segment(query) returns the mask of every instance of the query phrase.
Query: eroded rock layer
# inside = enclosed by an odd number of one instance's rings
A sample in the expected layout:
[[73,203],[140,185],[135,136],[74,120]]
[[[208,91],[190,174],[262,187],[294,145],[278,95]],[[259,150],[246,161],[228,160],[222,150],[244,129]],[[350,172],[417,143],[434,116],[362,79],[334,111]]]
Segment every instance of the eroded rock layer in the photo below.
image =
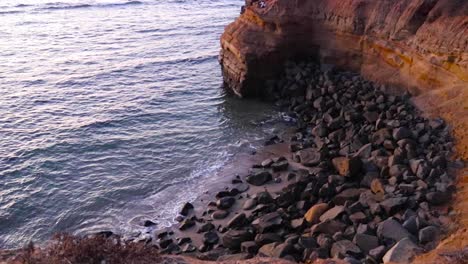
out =
[[226,84],[236,93],[241,96],[261,95],[268,92],[264,81],[277,77],[285,60],[297,57],[314,56],[324,63],[337,65],[358,72],[368,79],[393,86],[406,88],[414,95],[419,95],[415,100],[422,109],[446,118],[453,125],[459,153],[464,158],[468,158],[468,114],[468,2],[463,0],[396,0],[392,1],[376,0],[265,0],[266,6],[262,8],[258,4],[247,5],[244,13],[234,22],[227,27],[221,39],[222,50],[220,56]]

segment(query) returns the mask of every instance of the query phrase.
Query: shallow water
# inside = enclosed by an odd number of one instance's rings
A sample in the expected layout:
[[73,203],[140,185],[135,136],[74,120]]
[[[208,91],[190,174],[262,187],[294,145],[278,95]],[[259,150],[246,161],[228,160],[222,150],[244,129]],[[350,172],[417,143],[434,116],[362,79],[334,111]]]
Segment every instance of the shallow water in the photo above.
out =
[[252,151],[272,129],[278,114],[266,104],[238,100],[224,93],[218,60],[219,38],[225,26],[238,15],[243,0],[108,1],[64,0],[60,2],[47,0],[2,0],[0,7],[0,247],[17,247],[31,240],[43,241],[54,233],[63,231],[80,234],[103,230],[125,233],[140,228],[141,219],[152,219],[161,227],[171,224],[179,206],[186,200],[193,200],[217,181],[216,172],[238,153]]

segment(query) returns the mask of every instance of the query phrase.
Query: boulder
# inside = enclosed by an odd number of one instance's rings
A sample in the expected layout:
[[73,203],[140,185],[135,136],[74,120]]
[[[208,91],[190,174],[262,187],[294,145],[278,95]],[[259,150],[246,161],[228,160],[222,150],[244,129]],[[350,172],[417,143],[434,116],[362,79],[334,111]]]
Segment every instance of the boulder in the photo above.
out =
[[283,224],[283,220],[278,212],[273,212],[262,216],[256,219],[252,222],[252,226],[260,233],[264,233],[270,231],[271,231],[280,226]]
[[331,257],[336,258],[342,259],[349,255],[350,256],[358,257],[362,255],[361,249],[352,242],[348,240],[341,240],[334,243],[333,244],[331,250]]
[[437,241],[438,238],[440,233],[439,228],[438,228],[434,226],[428,226],[424,228],[423,227],[420,231],[419,229],[419,241],[421,244],[425,244],[431,242]]
[[357,233],[359,234],[356,234],[353,240],[353,241],[363,252],[367,253],[373,249],[379,246],[379,241],[377,237],[372,235],[361,233]]
[[356,188],[350,188],[343,191],[338,194],[333,198],[333,202],[337,205],[344,205],[344,203],[348,201],[352,202],[358,200],[361,193],[361,190]]
[[399,223],[395,220],[391,218],[389,218],[379,224],[377,228],[377,235],[382,239],[391,239],[395,241],[399,241],[405,238],[409,238],[413,240],[415,240],[412,234],[407,230]]
[[281,237],[276,233],[265,233],[263,234],[257,234],[255,237],[255,243],[260,246],[264,246],[263,245],[272,243],[277,242],[281,242],[283,241]]
[[227,228],[236,228],[240,227],[244,225],[247,219],[245,214],[244,213],[240,213],[232,218],[227,224]]
[[319,203],[321,204],[317,204],[311,207],[304,216],[305,220],[308,222],[313,224],[317,222],[321,216],[328,208],[328,204],[324,203]]
[[404,238],[394,245],[391,249],[387,251],[383,257],[383,263],[411,263],[412,260],[417,254],[422,252],[422,251],[411,239],[407,238]]
[[334,220],[335,219],[345,212],[345,207],[343,206],[336,206],[332,208],[323,213],[320,217],[320,221],[324,222],[325,221],[330,220]]
[[362,162],[360,158],[358,157],[350,157],[352,158],[344,157],[339,157],[332,159],[332,161],[333,165],[336,170],[341,176],[352,177],[356,176],[360,171],[362,166]]
[[219,208],[217,209],[225,210],[231,208],[232,206],[236,201],[237,200],[233,197],[222,197],[221,199],[217,200],[216,205]]
[[184,216],[188,216],[188,215],[194,208],[194,207],[191,203],[187,202],[188,203],[185,203],[180,212],[180,214]]
[[286,243],[282,243],[277,242],[273,243],[267,244],[261,247],[258,252],[258,255],[266,257],[282,258],[288,255],[293,252],[294,248],[293,245]]
[[203,243],[209,245],[213,245],[218,243],[219,239],[219,237],[215,231],[208,231],[210,232],[206,232],[203,236]]
[[257,186],[261,186],[272,179],[272,176],[270,172],[266,171],[260,171],[255,173],[248,175],[246,179],[246,180],[249,184]]
[[233,250],[239,250],[242,242],[248,241],[253,239],[253,234],[250,232],[246,230],[232,230],[228,230],[228,231],[222,235],[222,243],[224,247]]
[[298,157],[300,163],[304,165],[305,166],[315,166],[319,164],[322,161],[323,157],[320,151],[316,149],[310,148],[309,149],[305,149],[301,150],[296,153],[296,157]]
[[319,233],[323,233],[332,235],[336,233],[337,232],[342,231],[346,228],[345,224],[339,221],[333,220],[329,220],[317,224],[313,226],[312,225],[311,232],[312,234]]

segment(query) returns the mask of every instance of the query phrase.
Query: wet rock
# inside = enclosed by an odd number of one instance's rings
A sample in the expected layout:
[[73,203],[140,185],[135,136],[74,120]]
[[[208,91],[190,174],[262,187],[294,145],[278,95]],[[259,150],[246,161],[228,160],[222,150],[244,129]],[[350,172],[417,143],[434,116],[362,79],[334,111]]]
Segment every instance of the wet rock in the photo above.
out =
[[379,241],[377,237],[372,235],[364,234],[358,234],[360,233],[356,234],[353,240],[353,241],[363,252],[367,253],[373,249],[379,246]]
[[264,233],[270,231],[271,231],[280,226],[283,224],[283,220],[278,212],[273,212],[262,216],[261,217],[256,219],[252,222],[252,226],[260,233]]
[[250,210],[254,208],[257,204],[257,203],[255,199],[249,199],[245,201],[243,207],[244,210]]
[[283,171],[287,169],[289,165],[288,161],[284,160],[284,161],[277,162],[271,165],[272,168],[274,172],[278,172]]
[[157,225],[157,224],[149,220],[145,220],[143,224],[143,226],[148,227],[154,226]]
[[213,211],[212,216],[211,214],[212,219],[217,220],[226,218],[229,214],[229,212],[224,210],[218,210],[214,212]]
[[293,252],[294,249],[293,246],[287,243],[280,243],[276,242],[274,243],[266,244],[259,249],[258,253],[260,256],[269,257],[282,258],[288,255]]
[[299,245],[304,248],[316,248],[318,246],[317,242],[315,238],[311,236],[301,236],[300,238],[299,236],[298,243]]
[[438,237],[440,233],[438,228],[434,226],[427,226],[419,231],[419,242],[423,244],[425,244],[429,242],[437,241]]
[[333,165],[336,170],[340,175],[348,177],[353,177],[357,175],[360,172],[362,164],[361,159],[357,157],[348,158],[346,157],[337,157],[332,160]]
[[384,255],[383,260],[384,263],[410,263],[413,258],[419,253],[421,252],[421,249],[412,241],[408,238],[404,238],[397,243]]
[[391,239],[395,241],[399,241],[405,238],[409,238],[413,240],[414,240],[414,237],[399,223],[393,219],[390,218],[380,223],[379,224],[377,228],[377,235],[382,239]]
[[372,145],[373,144],[369,143],[363,146],[358,150],[354,156],[362,159],[366,159],[370,158],[372,150]]
[[244,213],[240,213],[232,218],[227,224],[227,228],[237,228],[242,226],[246,223],[247,219],[245,214]]
[[197,232],[200,233],[204,233],[215,229],[215,227],[212,223],[208,222],[209,223],[206,223],[200,226],[200,227]]
[[249,241],[253,239],[253,234],[250,232],[246,230],[232,230],[228,230],[228,231],[222,235],[222,243],[224,247],[230,249],[235,250],[239,250],[242,242]]
[[212,231],[209,231],[203,235],[203,243],[209,245],[213,245],[218,243],[219,239],[219,237],[216,232]]
[[233,197],[224,197],[218,200],[217,199],[216,205],[218,208],[223,210],[231,208],[232,206],[236,201],[237,200]]
[[189,237],[181,237],[183,238],[178,238],[176,239],[177,245],[181,246],[182,245],[187,243],[191,243],[192,239]]
[[188,203],[185,203],[180,212],[180,214],[184,216],[188,216],[188,215],[194,208],[194,207],[191,203],[187,202]]
[[317,204],[311,207],[304,216],[304,218],[307,222],[311,223],[315,223],[318,222],[319,219],[322,214],[328,209],[328,205],[325,203],[319,203],[321,204]]
[[359,256],[362,254],[361,249],[352,242],[348,240],[341,240],[334,243],[333,244],[331,250],[331,256],[334,258],[338,258],[342,259],[349,255],[352,256]]
[[162,248],[166,248],[170,245],[173,244],[173,240],[171,239],[164,239],[159,242],[159,246]]
[[185,219],[185,220],[181,222],[179,226],[179,230],[183,231],[188,229],[194,226],[196,222],[191,219]]
[[379,246],[369,251],[368,255],[380,263],[380,261],[386,252],[386,247],[384,246]]
[[265,184],[267,182],[271,180],[272,180],[272,175],[267,171],[261,171],[247,176],[246,181],[250,184],[257,186],[261,186]]
[[320,217],[320,221],[324,222],[325,221],[329,220],[333,220],[337,218],[346,211],[344,206],[336,206],[332,208],[323,213]]

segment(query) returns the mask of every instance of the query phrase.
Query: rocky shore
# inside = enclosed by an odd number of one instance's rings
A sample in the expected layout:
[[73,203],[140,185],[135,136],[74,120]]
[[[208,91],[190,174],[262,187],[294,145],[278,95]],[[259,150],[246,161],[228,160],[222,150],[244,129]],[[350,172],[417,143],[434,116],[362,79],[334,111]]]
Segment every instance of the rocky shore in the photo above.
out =
[[297,262],[331,258],[342,259],[349,263],[407,263],[416,255],[434,248],[450,226],[450,209],[447,205],[455,191],[454,178],[449,161],[453,146],[449,128],[442,119],[425,119],[411,103],[408,94],[398,96],[387,93],[388,88],[365,80],[357,74],[330,69],[325,71],[313,63],[286,63],[284,77],[269,83],[269,88],[278,106],[296,121],[295,132],[288,138],[273,137],[266,142],[270,155],[252,166],[247,174],[233,176],[232,184],[221,190],[202,208],[196,208],[190,203],[184,204],[177,219],[180,223],[175,227],[157,232],[147,243],[156,245],[162,254],[181,254],[205,260],[220,261],[249,259],[255,256],[281,258]]

